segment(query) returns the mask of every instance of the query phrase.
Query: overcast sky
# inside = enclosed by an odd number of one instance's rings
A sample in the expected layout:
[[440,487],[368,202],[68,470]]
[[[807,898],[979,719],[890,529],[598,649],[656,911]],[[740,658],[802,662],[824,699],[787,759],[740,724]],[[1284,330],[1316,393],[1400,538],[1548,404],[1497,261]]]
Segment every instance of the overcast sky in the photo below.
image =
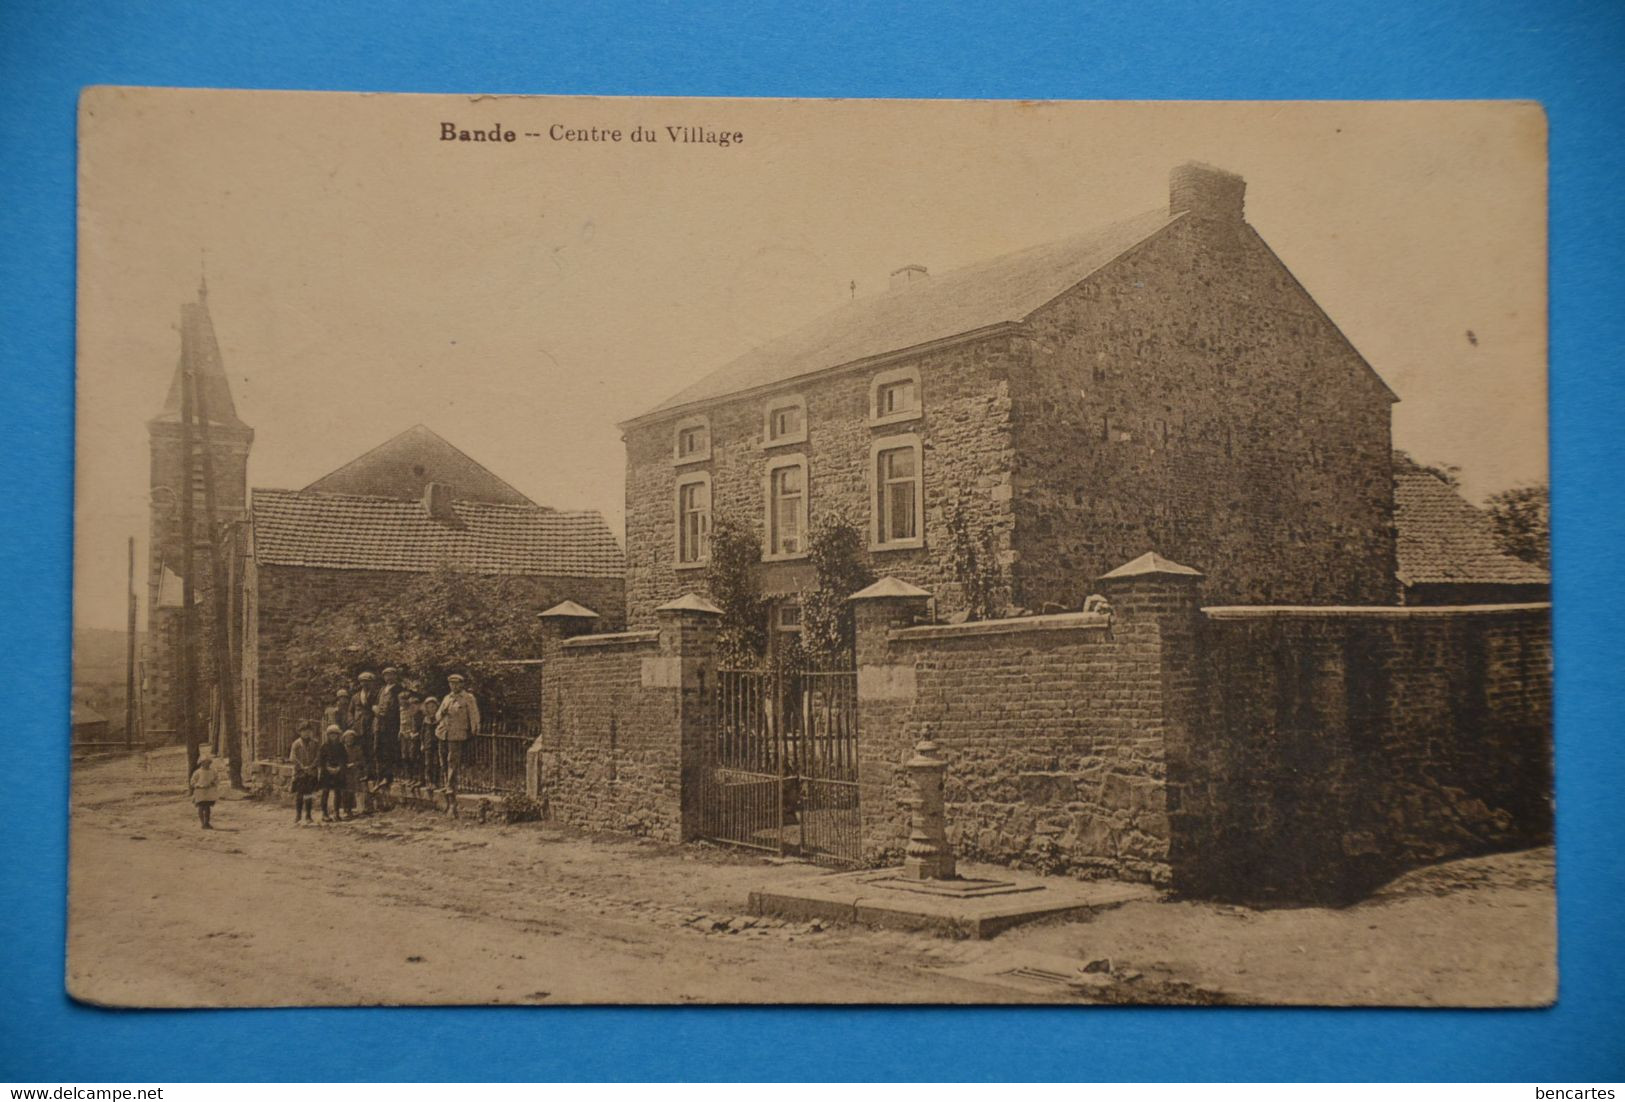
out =
[[[211,309],[240,416],[256,429],[250,485],[299,488],[414,423],[425,423],[541,504],[601,510],[621,532],[624,454],[616,422],[639,413],[746,349],[849,299],[884,290],[890,270],[914,262],[939,272],[1165,205],[1167,169],[1185,159],[1208,161],[1247,178],[1247,217],[1403,401],[1394,410],[1395,443],[1424,460],[1461,465],[1471,498],[1545,478],[1545,122],[1534,106],[1474,104],[1080,104],[421,97],[96,89],[82,104],[76,623],[123,627],[124,539],[134,533],[145,578],[147,419],[159,410],[177,359],[179,305],[193,298],[206,261]],[[622,142],[556,142],[544,136],[552,126],[620,128]],[[740,144],[672,143],[667,125],[744,132]],[[442,142],[444,124],[515,131],[514,143]],[[627,141],[637,125],[660,132],[656,144]]]

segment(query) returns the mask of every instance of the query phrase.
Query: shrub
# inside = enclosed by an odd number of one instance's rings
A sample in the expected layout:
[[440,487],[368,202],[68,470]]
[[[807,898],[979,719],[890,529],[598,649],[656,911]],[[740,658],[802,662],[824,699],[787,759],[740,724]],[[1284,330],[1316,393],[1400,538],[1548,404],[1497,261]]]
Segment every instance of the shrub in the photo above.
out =
[[809,534],[808,554],[815,573],[813,588],[802,593],[802,646],[808,662],[816,669],[834,669],[850,667],[855,659],[855,623],[849,596],[874,582],[874,575],[864,558],[861,530],[843,515],[830,515],[816,523]]
[[710,535],[710,559],[706,574],[706,588],[722,613],[719,631],[719,648],[722,665],[732,668],[754,668],[760,664],[766,651],[769,607],[760,594],[757,567],[761,560],[761,538],[755,529],[730,516],[719,515],[714,518]]

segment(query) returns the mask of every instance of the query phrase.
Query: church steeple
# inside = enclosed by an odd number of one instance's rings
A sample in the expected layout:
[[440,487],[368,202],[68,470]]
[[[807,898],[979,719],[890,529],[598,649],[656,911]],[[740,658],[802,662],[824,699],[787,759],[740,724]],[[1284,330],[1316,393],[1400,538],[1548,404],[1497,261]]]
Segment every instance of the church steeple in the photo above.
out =
[[[193,534],[192,581],[198,601],[210,586],[210,546],[218,540],[230,560],[241,560],[241,524],[247,517],[247,462],[255,431],[238,417],[208,306],[207,284],[200,281],[196,301],[181,305],[179,358],[161,412],[147,422],[150,454],[148,615],[145,703],[149,731],[160,735],[187,729],[179,713],[179,653],[183,644],[181,613],[186,557],[181,527],[182,499],[192,497]],[[203,656],[212,661],[230,652],[212,645],[209,615],[194,617]],[[182,426],[182,387],[191,378],[194,422],[190,434]],[[211,531],[206,516],[205,439],[215,507],[215,526]],[[241,576],[239,562],[228,570],[229,577]]]
[[237,414],[208,306],[206,279],[200,279],[197,301],[181,305],[181,354],[162,409],[154,421],[179,423],[181,411],[181,385],[184,372],[190,368],[196,381],[195,397],[199,417],[206,410],[210,425],[227,429],[248,430]]

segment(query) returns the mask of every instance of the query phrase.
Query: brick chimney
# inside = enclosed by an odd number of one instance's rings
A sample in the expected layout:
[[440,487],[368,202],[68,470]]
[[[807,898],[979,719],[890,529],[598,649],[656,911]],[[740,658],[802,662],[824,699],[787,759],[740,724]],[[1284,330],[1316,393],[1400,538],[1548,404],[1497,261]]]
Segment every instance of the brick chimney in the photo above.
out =
[[1238,222],[1243,220],[1245,181],[1241,176],[1195,161],[1178,165],[1170,171],[1169,184],[1170,199],[1169,210],[1171,215],[1187,211],[1194,217]]
[[889,287],[893,290],[905,288],[914,283],[928,278],[928,272],[925,266],[914,264],[909,264],[894,270],[890,275]]
[[428,518],[452,525],[460,525],[460,520],[454,509],[454,496],[452,486],[443,482],[429,481],[424,486],[423,505]]

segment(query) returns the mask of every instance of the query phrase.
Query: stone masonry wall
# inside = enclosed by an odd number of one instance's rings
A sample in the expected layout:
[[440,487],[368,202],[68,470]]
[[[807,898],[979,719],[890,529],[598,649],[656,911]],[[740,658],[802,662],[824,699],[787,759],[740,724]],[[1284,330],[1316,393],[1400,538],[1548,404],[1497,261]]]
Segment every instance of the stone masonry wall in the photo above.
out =
[[578,828],[614,830],[678,841],[680,818],[680,768],[677,739],[678,702],[670,691],[644,691],[644,665],[659,654],[658,633],[643,632],[604,639],[600,642],[561,650],[544,658],[543,723],[535,749],[539,756],[539,790],[551,818]]
[[1356,898],[1403,869],[1432,860],[1550,841],[1552,829],[1552,669],[1549,605],[1510,608],[1398,609],[1305,609],[1209,608],[1197,635],[1203,674],[1203,733],[1186,747],[1172,748],[1168,768],[1177,885],[1200,895],[1343,900]]
[[[652,627],[655,607],[685,592],[704,592],[704,568],[676,567],[675,487],[678,474],[704,470],[712,476],[712,515],[732,515],[764,529],[765,462],[778,456],[804,455],[808,462],[809,520],[842,513],[866,533],[873,513],[870,498],[871,443],[878,438],[917,433],[922,445],[925,547],[868,553],[873,569],[934,590],[944,614],[963,605],[948,566],[944,510],[957,497],[976,531],[991,530],[998,547],[1007,555],[1011,547],[1009,403],[1007,381],[1013,352],[1009,337],[982,340],[774,390],[772,394],[723,401],[708,408],[712,455],[706,462],[673,466],[674,430],[681,416],[632,427],[626,432],[627,462],[626,504],[627,622],[634,627]],[[910,367],[920,371],[923,417],[877,428],[868,426],[870,385],[876,373]],[[768,401],[796,394],[806,399],[807,441],[763,449],[764,416]],[[764,593],[792,594],[811,583],[811,570],[803,561],[764,562],[761,575]]]
[[1098,580],[1112,608],[1110,620],[1084,613],[959,625],[925,624],[925,598],[864,599],[858,606],[859,780],[865,854],[896,858],[907,839],[905,762],[918,739],[932,737],[946,760],[950,836],[959,855],[1079,875],[1148,880],[1192,895],[1296,902],[1353,900],[1412,865],[1449,857],[1543,843],[1551,838],[1551,663],[1549,606],[1414,609],[1395,607],[1199,607],[1200,576],[1155,573]]
[[[249,615],[250,627],[245,640],[245,676],[255,684],[249,715],[257,732],[265,735],[281,715],[316,719],[330,699],[331,685],[310,686],[294,682],[288,644],[296,627],[329,610],[351,604],[386,599],[417,575],[391,571],[325,570],[254,563]],[[531,601],[538,613],[563,600],[572,600],[602,613],[610,625],[618,622],[623,600],[622,579],[533,577],[526,580],[534,591]],[[389,640],[378,640],[378,654],[387,656]]]
[[948,762],[946,796],[950,838],[959,856],[1086,876],[1168,883],[1171,877],[1163,750],[1169,710],[1164,690],[1160,588],[1102,585],[1114,604],[1112,616],[1085,613],[960,625],[907,626],[907,608],[859,608],[860,789],[866,853],[896,855],[907,840],[908,815],[901,802],[910,789],[902,766],[916,741],[930,734]]
[[544,618],[542,728],[532,750],[527,788],[544,802],[549,818],[584,829],[614,830],[679,842],[695,836],[698,810],[692,804],[698,788],[692,775],[706,730],[708,692],[715,686],[716,614],[689,610],[661,610],[656,630],[581,635],[593,622],[578,618]]
[[1186,217],[1031,317],[1031,336],[1009,379],[1013,431],[1016,602],[1035,608],[1050,600],[1075,609],[1095,576],[1152,548],[1180,562],[1202,564],[1209,601],[1389,604],[1396,603],[1390,444],[1390,394],[1254,231],[1241,220]]

